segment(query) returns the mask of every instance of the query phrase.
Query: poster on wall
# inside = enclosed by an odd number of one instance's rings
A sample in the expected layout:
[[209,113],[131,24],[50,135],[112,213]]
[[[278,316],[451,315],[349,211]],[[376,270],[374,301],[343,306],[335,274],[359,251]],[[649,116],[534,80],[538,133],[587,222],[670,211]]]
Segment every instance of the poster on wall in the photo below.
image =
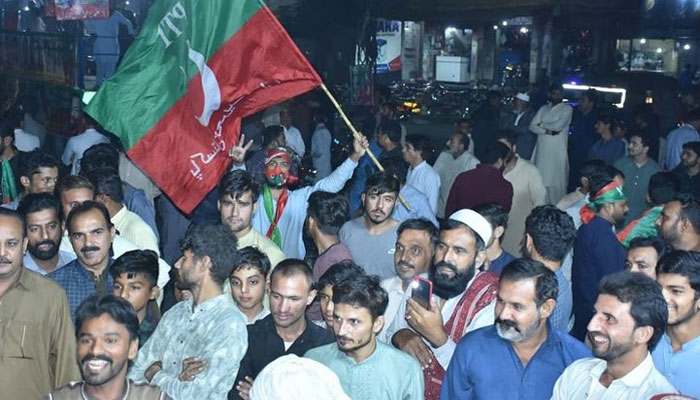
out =
[[71,20],[94,19],[104,19],[109,18],[109,0],[54,0],[55,4],[55,13],[57,20]]
[[376,73],[384,73],[397,71],[401,70],[402,32],[402,22],[382,19],[377,19],[377,48]]

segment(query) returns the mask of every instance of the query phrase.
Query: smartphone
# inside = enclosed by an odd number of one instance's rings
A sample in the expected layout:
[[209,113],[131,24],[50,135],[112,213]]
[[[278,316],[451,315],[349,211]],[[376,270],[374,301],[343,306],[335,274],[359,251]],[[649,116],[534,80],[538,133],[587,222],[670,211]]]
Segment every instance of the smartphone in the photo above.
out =
[[432,296],[433,286],[432,282],[430,280],[420,277],[415,277],[412,283],[412,292],[411,297],[423,307],[428,310],[430,310],[430,300]]

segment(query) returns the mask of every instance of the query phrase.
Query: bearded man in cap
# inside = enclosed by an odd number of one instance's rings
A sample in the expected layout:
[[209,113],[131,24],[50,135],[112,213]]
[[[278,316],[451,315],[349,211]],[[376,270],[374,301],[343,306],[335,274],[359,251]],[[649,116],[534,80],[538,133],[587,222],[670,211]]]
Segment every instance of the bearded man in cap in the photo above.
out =
[[524,93],[518,93],[513,100],[513,113],[509,122],[505,127],[506,130],[511,130],[516,133],[517,140],[515,144],[518,156],[526,160],[530,161],[534,152],[535,146],[537,142],[537,135],[530,130],[529,127],[535,113],[530,106],[530,98],[528,94]]
[[442,227],[432,267],[429,272],[429,278],[433,284],[433,295],[427,310],[412,298],[410,289],[406,291],[406,301],[400,306],[398,316],[403,311],[406,318],[396,318],[392,326],[394,333],[392,339],[394,345],[417,359],[423,367],[426,400],[435,400],[439,398],[442,382],[447,368],[457,345],[461,338],[469,332],[494,323],[494,313],[498,282],[498,276],[489,272],[478,272],[486,259],[485,244],[490,242],[492,235],[492,228],[488,221],[473,210],[463,209],[452,214]]
[[[289,150],[283,147],[276,147],[268,150],[264,161],[265,169],[265,181],[262,186],[262,206],[257,208],[252,217],[253,228],[262,233],[280,247],[287,257],[303,259],[305,255],[305,249],[302,236],[306,215],[308,199],[313,192],[322,191],[335,193],[342,189],[346,182],[351,178],[359,159],[365,154],[368,143],[365,136],[361,135],[353,140],[353,148],[347,160],[328,176],[318,181],[313,185],[294,190],[288,189],[299,179],[291,173],[292,162]],[[246,169],[244,162],[246,151],[252,146],[252,141],[244,146],[244,136],[237,145],[229,153],[233,160],[233,169]]]

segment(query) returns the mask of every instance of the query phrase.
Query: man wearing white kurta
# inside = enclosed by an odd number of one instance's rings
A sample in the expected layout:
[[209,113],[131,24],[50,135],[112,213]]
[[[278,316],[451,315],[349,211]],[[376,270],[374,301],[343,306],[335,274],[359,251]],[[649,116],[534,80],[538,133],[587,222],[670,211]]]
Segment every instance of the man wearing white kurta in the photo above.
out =
[[447,143],[449,150],[442,152],[435,163],[433,169],[437,172],[440,177],[440,188],[437,206],[437,216],[441,218],[444,216],[445,205],[449,196],[450,190],[455,179],[460,173],[470,170],[476,167],[480,162],[474,155],[467,150],[470,145],[470,141],[467,135],[466,136],[457,130],[450,138]]
[[571,106],[562,102],[563,96],[561,86],[551,86],[549,93],[549,103],[540,108],[530,124],[530,131],[538,135],[535,159],[535,164],[540,171],[547,191],[546,203],[556,204],[566,193],[566,189],[568,173],[568,160],[567,147],[569,126],[571,122],[573,110]]

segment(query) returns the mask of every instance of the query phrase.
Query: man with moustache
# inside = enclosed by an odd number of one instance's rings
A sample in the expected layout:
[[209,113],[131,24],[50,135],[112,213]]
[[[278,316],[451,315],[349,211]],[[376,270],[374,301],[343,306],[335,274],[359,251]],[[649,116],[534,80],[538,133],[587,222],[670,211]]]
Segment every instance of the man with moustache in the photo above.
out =
[[377,340],[376,336],[383,326],[383,316],[387,303],[387,294],[381,287],[378,278],[365,275],[358,275],[341,282],[333,287],[335,342],[309,350],[304,356],[325,365],[337,375],[344,391],[352,400],[392,400],[421,399],[423,392],[423,379],[419,364],[411,357]]
[[650,352],[656,346],[664,332],[668,315],[667,305],[657,283],[642,274],[623,271],[607,276],[601,281],[599,294],[594,306],[595,313],[587,328],[587,336],[595,356],[578,360],[569,366],[559,378],[554,387],[552,400],[610,399],[623,400],[648,399],[658,394],[675,393],[675,389],[658,371],[654,366]]
[[580,340],[584,339],[588,323],[593,315],[593,307],[597,294],[597,288],[601,279],[605,276],[624,269],[625,261],[625,251],[615,235],[613,226],[623,221],[628,210],[626,204],[626,196],[620,184],[614,180],[608,181],[597,179],[590,183],[591,194],[588,204],[582,208],[580,212],[583,224],[579,229],[574,243],[572,273],[573,312],[575,319],[572,335]]
[[397,276],[383,280],[381,286],[388,294],[388,304],[384,316],[384,326],[378,336],[380,342],[390,343],[392,335],[396,332],[391,329],[392,324],[395,319],[403,319],[403,314],[397,314],[400,305],[406,301],[405,293],[416,276],[426,277],[432,261],[439,238],[439,231],[431,222],[425,219],[410,219],[403,222],[398,228],[394,256],[395,268]]
[[75,358],[75,338],[67,300],[63,289],[54,282],[28,269],[22,267],[22,255],[27,245],[24,221],[18,213],[4,208],[0,208],[0,397],[10,399],[34,399],[79,377],[79,372]]
[[656,223],[657,228],[661,236],[676,250],[700,251],[700,200],[688,194],[681,193],[673,200],[664,205],[663,210]]
[[157,387],[149,384],[137,383],[127,379],[128,364],[135,359],[138,349],[138,320],[132,307],[127,301],[112,295],[108,295],[100,299],[93,295],[82,303],[76,313],[77,339],[77,356],[83,380],[74,382],[45,396],[43,400],[72,400],[77,398],[101,400],[123,399],[128,400],[163,400],[171,398]]
[[667,302],[669,314],[668,325],[665,333],[652,353],[655,366],[681,394],[695,398],[700,398],[700,381],[698,377],[697,368],[700,357],[700,253],[689,251],[674,251],[661,259],[657,272],[658,276],[657,281]]
[[24,267],[40,274],[45,275],[64,266],[75,258],[71,253],[59,250],[62,234],[62,222],[60,216],[59,205],[53,196],[47,193],[39,194],[30,194],[24,197],[18,206],[18,212],[24,217],[27,230],[28,245],[23,260]]
[[395,276],[393,255],[395,250],[395,246],[399,222],[391,217],[393,211],[396,204],[400,186],[397,178],[386,172],[378,172],[367,179],[365,191],[362,195],[362,200],[364,207],[363,215],[344,224],[339,233],[341,242],[350,250],[353,261],[364,268],[366,273],[370,275],[376,275],[383,279]]
[[429,309],[425,309],[410,297],[412,293],[407,293],[408,300],[401,305],[397,315],[405,315],[405,318],[394,319],[395,333],[391,339],[394,346],[415,357],[424,368],[425,398],[431,400],[438,399],[443,378],[458,342],[469,332],[482,327],[493,324],[495,302],[497,291],[498,276],[488,272],[478,272],[485,261],[485,244],[491,240],[492,232],[489,222],[473,210],[465,209],[452,214],[442,227],[429,277],[433,284],[433,295]]
[[556,380],[569,364],[581,358],[590,357],[591,352],[584,344],[552,326],[548,318],[555,308],[558,289],[557,278],[554,273],[537,260],[517,259],[505,266],[500,276],[495,325],[482,328],[470,333],[458,344],[447,371],[441,392],[440,400],[465,400],[474,398],[523,399],[549,399]]
[[230,295],[223,292],[222,286],[226,283],[233,266],[239,264],[239,255],[236,250],[236,238],[225,226],[204,223],[190,226],[181,245],[182,255],[175,266],[179,274],[179,279],[188,285],[193,296],[172,306],[163,316],[149,340],[141,349],[128,375],[136,382],[150,382],[175,399],[224,399],[232,387],[248,343],[246,325]]
[[73,209],[68,216],[66,223],[71,243],[78,258],[47,275],[56,281],[66,291],[72,318],[76,317],[75,312],[82,301],[95,293],[100,298],[113,292],[113,279],[108,270],[113,260],[110,256],[110,249],[113,237],[116,233],[114,227],[110,221],[108,212],[103,204],[93,201],[86,201]]
[[289,354],[303,356],[308,350],[334,341],[331,332],[311,322],[305,315],[306,307],[311,304],[317,292],[314,288],[311,270],[303,260],[289,259],[279,264],[272,273],[270,280],[270,315],[248,327],[248,348],[239,369],[235,387],[228,394],[228,399],[248,399],[250,389],[257,375],[270,363],[282,356]]
[[631,241],[627,249],[627,256],[625,266],[626,269],[632,272],[638,272],[648,276],[653,280],[657,280],[657,273],[656,271],[659,260],[665,256],[671,250],[667,243],[662,238],[655,236],[653,237],[637,237]]

